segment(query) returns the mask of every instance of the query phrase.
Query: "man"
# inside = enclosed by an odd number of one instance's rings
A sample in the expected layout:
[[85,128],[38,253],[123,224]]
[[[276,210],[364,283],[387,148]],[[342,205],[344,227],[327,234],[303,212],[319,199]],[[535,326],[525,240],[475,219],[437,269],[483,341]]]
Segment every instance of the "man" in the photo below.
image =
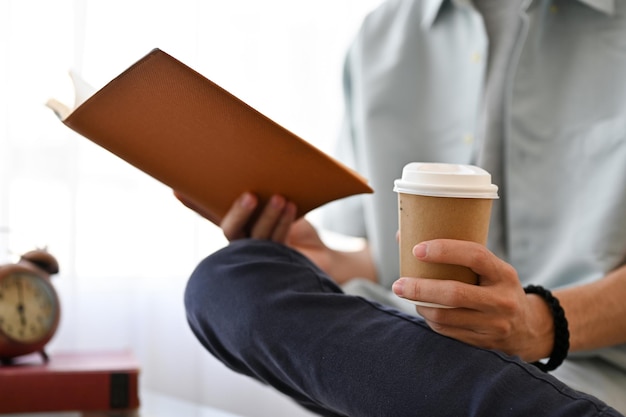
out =
[[[371,181],[375,195],[341,202],[331,209],[346,232],[366,236],[370,245],[361,252],[341,253],[326,248],[306,221],[294,222],[296,207],[276,195],[248,235],[242,231],[257,203],[254,195],[243,194],[220,224],[233,244],[204,261],[191,278],[186,297],[190,325],[203,345],[232,368],[268,383],[322,415],[601,415],[615,413],[596,400],[571,390],[568,385],[599,397],[622,411],[626,409],[623,393],[626,386],[626,211],[626,89],[621,85],[626,71],[626,3],[615,1],[474,1],[473,6],[464,2],[390,0],[369,16],[349,54],[346,66],[347,119],[341,142],[343,156]],[[489,249],[461,241],[437,240],[417,245],[413,253],[424,261],[459,264],[473,268],[480,276],[480,286],[397,277],[396,208],[392,185],[403,165],[414,160],[479,164],[490,172],[502,195],[493,212]],[[560,323],[549,297],[525,293],[523,285],[537,284],[551,290],[566,318],[570,358],[554,372],[567,385],[529,364],[544,358],[560,360],[555,336]],[[417,307],[424,320],[371,301],[372,295],[392,286],[399,297],[455,306],[449,310]],[[329,278],[369,297],[346,296]]]

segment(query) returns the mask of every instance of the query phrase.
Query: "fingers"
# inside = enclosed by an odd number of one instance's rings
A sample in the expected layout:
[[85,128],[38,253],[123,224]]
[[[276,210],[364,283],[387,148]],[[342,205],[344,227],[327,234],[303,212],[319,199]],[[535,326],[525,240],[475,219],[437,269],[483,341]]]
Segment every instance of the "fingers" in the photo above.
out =
[[230,241],[243,238],[247,236],[246,227],[256,209],[259,201],[255,195],[246,192],[239,197],[233,204],[222,220],[220,225],[226,238]]
[[288,201],[283,197],[277,195],[273,196],[251,225],[259,204],[258,198],[254,195],[250,193],[244,193],[234,202],[231,208],[224,217],[220,225],[227,239],[230,241],[247,237],[270,240],[281,242],[285,241],[291,226],[296,217],[297,209],[293,203]]
[[488,291],[487,287],[497,285],[508,288],[518,288],[519,282],[516,271],[508,264],[498,258],[484,246],[473,242],[443,239],[439,239],[420,243],[414,247],[413,253],[416,258],[425,262],[458,265],[468,267],[479,275],[480,286],[461,283],[453,280],[454,276],[447,280],[440,280],[402,277],[395,282],[392,288],[394,293],[398,296],[412,300],[441,304],[452,307],[460,307],[485,310],[485,306],[497,304],[501,301],[493,291]]
[[464,342],[476,346],[488,349],[499,349],[512,354],[512,349],[508,345],[508,340],[511,336],[513,330],[509,323],[506,319],[497,317],[477,311],[464,309],[452,311],[443,309],[430,308],[428,309],[421,309],[420,314],[425,314],[430,317],[424,317],[431,329],[438,333]]
[[275,195],[270,200],[263,210],[260,216],[251,229],[250,237],[258,239],[266,239],[280,242],[284,242],[296,215],[296,206],[281,196]]
[[432,263],[437,263],[458,265],[467,267],[471,269],[480,276],[480,282],[481,286],[486,286],[491,284],[494,279],[498,281],[503,277],[509,278],[514,277],[517,281],[517,275],[514,269],[508,264],[500,259],[491,252],[483,245],[478,243],[466,241],[447,239],[438,239],[435,240],[423,242],[415,246],[413,250],[413,255],[421,261]]
[[411,300],[444,305],[449,307],[474,309],[484,305],[488,296],[484,289],[478,286],[451,280],[442,280],[421,278],[401,277],[392,285],[392,290],[397,296]]

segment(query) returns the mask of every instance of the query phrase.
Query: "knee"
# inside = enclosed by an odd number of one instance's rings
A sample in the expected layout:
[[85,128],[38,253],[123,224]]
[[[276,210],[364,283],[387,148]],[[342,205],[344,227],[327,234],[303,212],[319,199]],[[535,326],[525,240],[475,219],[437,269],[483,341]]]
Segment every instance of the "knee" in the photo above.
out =
[[220,332],[233,326],[233,317],[237,317],[238,323],[245,322],[246,317],[254,318],[259,310],[267,306],[271,291],[267,284],[268,275],[275,273],[275,265],[293,256],[288,248],[268,241],[250,240],[239,240],[207,257],[198,265],[190,277],[184,295],[185,308],[188,321],[195,333]]
[[249,285],[241,285],[244,278],[242,270],[251,259],[255,252],[247,247],[256,243],[251,241],[237,241],[210,255],[200,262],[192,273],[188,281],[184,297],[185,306],[188,316],[208,315],[212,311],[225,312],[232,304],[232,300],[243,296],[245,292],[249,290]]

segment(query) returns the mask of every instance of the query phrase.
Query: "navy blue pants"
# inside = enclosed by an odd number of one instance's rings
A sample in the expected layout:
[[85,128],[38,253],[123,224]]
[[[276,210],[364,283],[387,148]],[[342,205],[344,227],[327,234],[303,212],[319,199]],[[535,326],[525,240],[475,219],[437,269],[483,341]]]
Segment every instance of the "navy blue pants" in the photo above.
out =
[[267,241],[240,240],[206,258],[197,268],[189,280],[185,296],[188,320],[194,333],[205,348],[230,368],[270,385],[319,415],[360,417],[513,416],[616,416],[620,414],[593,397],[574,391],[549,375],[520,360],[495,351],[476,348],[435,333],[420,319],[358,297],[347,295],[310,261],[290,248]]

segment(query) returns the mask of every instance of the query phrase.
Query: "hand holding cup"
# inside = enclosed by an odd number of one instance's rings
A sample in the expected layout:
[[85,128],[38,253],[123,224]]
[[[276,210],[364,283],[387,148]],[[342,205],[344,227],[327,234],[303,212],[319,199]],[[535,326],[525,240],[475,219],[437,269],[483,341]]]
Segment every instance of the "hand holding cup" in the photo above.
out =
[[[470,284],[477,284],[477,275],[471,269],[461,265],[430,263],[421,261],[414,256],[413,249],[419,243],[434,239],[454,239],[486,244],[493,200],[498,198],[496,185],[492,184],[490,174],[477,166],[435,163],[410,163],[404,167],[401,179],[395,180],[394,189],[398,194],[400,262],[400,272],[402,276],[436,279],[455,280]],[[446,307],[436,304],[411,301],[416,304],[434,307]]]

